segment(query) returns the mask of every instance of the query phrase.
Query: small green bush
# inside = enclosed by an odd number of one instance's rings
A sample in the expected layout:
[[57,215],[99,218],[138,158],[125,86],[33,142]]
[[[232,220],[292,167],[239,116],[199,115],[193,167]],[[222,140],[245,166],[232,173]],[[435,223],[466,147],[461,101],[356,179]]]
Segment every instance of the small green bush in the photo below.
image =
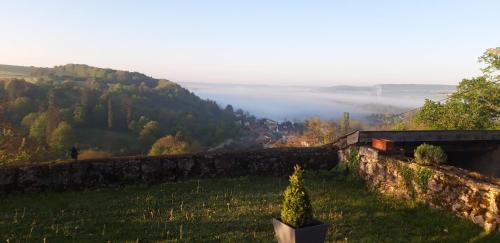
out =
[[447,158],[447,157],[442,148],[438,146],[434,146],[429,144],[424,144],[419,145],[415,150],[414,153],[415,161],[419,164],[427,165],[432,164],[441,164],[446,162]]
[[418,168],[415,175],[417,180],[417,182],[420,188],[423,192],[427,192],[428,188],[428,184],[429,180],[433,175],[434,174],[433,171],[430,170],[422,167],[423,168]]
[[361,157],[357,148],[353,148],[350,152],[348,157],[347,160],[347,168],[355,175],[357,174],[358,166],[361,159]]
[[312,207],[310,201],[309,196],[303,184],[303,170],[299,165],[295,165],[294,169],[294,173],[289,177],[290,185],[286,189],[284,193],[284,198],[283,205],[281,211],[281,218],[282,222],[291,226],[297,228],[311,224],[313,219]]

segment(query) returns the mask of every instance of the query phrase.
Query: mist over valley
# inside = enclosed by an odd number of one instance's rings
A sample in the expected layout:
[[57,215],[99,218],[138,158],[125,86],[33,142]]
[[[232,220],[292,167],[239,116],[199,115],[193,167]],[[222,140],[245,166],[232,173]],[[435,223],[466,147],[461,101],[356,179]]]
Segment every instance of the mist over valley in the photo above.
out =
[[260,118],[267,118],[279,121],[288,120],[301,121],[313,116],[319,116],[323,119],[335,119],[340,117],[343,112],[349,112],[351,117],[364,120],[371,114],[386,113],[399,113],[422,105],[425,99],[437,100],[442,99],[455,90],[455,85],[403,84],[384,84],[369,86],[337,86],[321,87],[269,85],[205,83],[195,82],[178,82],[184,87],[195,93],[199,97],[216,101],[221,106],[231,105],[236,109],[242,109]]

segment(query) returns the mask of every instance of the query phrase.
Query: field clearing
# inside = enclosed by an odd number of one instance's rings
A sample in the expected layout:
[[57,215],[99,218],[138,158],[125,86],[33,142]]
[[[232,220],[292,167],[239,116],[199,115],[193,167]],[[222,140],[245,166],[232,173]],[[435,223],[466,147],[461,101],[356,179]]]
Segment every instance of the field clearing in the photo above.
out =
[[[242,177],[230,178],[181,181],[150,186],[140,185],[75,192],[18,195],[0,199],[0,242],[51,242],[231,242],[273,242],[273,232],[270,217],[278,214],[283,190],[288,183],[286,177]],[[353,177],[334,172],[311,172],[306,174],[306,185],[311,195],[315,216],[330,223],[327,242],[336,242],[500,242],[500,233],[487,234],[480,228],[472,223],[458,218],[447,212],[432,209],[420,204],[396,200],[368,191],[363,183]]]

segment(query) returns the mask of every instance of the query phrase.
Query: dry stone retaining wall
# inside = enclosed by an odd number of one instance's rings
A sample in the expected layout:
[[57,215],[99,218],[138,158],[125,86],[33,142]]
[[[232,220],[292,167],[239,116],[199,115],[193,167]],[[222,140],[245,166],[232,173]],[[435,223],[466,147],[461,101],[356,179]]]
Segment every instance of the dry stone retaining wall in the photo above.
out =
[[290,173],[294,165],[298,163],[308,169],[329,169],[337,164],[338,158],[335,149],[326,147],[316,147],[314,148],[280,148],[249,151],[193,154],[170,156],[146,157],[125,157],[76,161],[50,162],[39,164],[10,166],[0,167],[0,195],[16,192],[28,192],[73,190],[111,186],[134,183],[153,183],[183,179],[196,178],[218,177],[223,176],[230,177],[248,175],[285,175]]
[[354,168],[356,173],[367,182],[368,186],[382,193],[408,199],[414,199],[428,204],[433,207],[446,209],[483,227],[487,230],[500,230],[500,217],[499,213],[500,203],[500,184],[499,180],[482,176],[468,171],[450,166],[424,166],[413,163],[407,158],[383,155],[376,150],[368,147],[359,147],[351,146],[338,152],[340,161],[348,167]]
[[125,157],[76,161],[48,162],[40,164],[9,166],[0,167],[0,195],[12,193],[27,192],[75,190],[138,183],[155,183],[194,178],[229,177],[248,175],[274,175],[279,176],[289,174],[296,163],[308,169],[329,169],[335,166],[339,160],[350,167],[374,189],[382,193],[408,199],[413,199],[424,202],[434,207],[447,209],[459,216],[470,220],[488,230],[500,230],[500,180],[493,179],[450,166],[423,166],[410,162],[407,158],[384,155],[371,148],[351,146],[340,150],[327,146],[310,148],[282,148],[235,152],[191,154],[174,156],[142,157]]

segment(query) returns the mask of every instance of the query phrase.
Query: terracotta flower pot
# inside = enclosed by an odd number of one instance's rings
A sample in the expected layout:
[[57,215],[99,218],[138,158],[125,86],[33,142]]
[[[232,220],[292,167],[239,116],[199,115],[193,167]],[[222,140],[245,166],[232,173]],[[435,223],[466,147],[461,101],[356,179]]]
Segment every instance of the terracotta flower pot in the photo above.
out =
[[272,223],[274,227],[275,235],[276,240],[280,243],[323,243],[325,240],[328,224],[320,221],[315,220],[311,225],[299,228],[294,228],[284,223],[278,218],[272,218]]

